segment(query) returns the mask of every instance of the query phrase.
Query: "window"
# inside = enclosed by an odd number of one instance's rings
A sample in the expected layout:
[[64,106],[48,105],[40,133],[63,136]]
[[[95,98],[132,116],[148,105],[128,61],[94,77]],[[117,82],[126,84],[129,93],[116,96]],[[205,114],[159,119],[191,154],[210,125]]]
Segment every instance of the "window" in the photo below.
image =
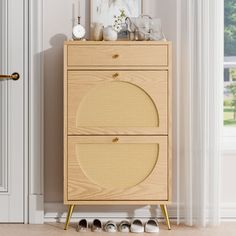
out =
[[225,12],[224,18],[225,22],[224,35],[224,77],[224,139],[223,146],[226,151],[232,151],[230,150],[236,151],[236,0],[224,0],[224,14]]
[[225,36],[224,34],[225,40],[225,47],[224,78],[224,126],[227,127],[236,128],[236,0],[225,0]]

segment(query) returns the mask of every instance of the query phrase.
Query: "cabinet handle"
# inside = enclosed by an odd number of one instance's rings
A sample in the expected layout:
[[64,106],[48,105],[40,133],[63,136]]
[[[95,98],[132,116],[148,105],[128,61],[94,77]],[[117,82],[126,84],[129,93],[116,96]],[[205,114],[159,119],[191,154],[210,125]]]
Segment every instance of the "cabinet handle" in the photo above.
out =
[[113,143],[117,143],[119,140],[119,138],[117,137],[112,140]]
[[115,75],[114,73],[112,77],[115,79],[118,78],[119,74],[120,73],[115,73]]
[[114,59],[115,59],[119,58],[119,54],[115,54],[111,57]]

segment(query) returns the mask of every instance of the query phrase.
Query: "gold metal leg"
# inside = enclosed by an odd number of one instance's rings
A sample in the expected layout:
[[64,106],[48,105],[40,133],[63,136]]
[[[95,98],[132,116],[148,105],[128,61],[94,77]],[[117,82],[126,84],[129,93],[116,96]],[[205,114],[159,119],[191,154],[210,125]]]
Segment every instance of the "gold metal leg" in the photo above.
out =
[[166,205],[160,205],[161,209],[166,221],[167,227],[168,225],[168,230],[171,230],[170,222],[167,209]]
[[75,205],[70,205],[69,207],[67,216],[65,225],[64,230],[67,230],[68,226],[70,222],[70,219],[74,209]]

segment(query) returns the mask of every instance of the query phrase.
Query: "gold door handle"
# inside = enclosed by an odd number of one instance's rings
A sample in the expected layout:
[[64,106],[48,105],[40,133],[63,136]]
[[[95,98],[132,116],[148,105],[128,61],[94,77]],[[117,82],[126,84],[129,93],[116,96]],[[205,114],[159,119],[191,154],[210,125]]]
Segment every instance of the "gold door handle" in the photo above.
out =
[[8,75],[0,75],[0,80],[3,79],[1,80],[5,79],[8,79],[17,80],[21,77],[20,76],[17,72],[12,73],[14,74]]
[[117,143],[119,140],[119,138],[117,137],[112,140],[113,143]]

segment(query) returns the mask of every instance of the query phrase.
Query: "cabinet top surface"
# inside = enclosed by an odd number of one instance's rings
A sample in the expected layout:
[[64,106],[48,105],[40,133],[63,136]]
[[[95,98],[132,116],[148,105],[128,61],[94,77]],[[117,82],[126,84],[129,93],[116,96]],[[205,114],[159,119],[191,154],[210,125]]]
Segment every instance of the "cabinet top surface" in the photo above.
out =
[[172,43],[169,41],[127,41],[129,40],[125,41],[75,41],[69,40],[71,41],[65,41],[64,44],[67,45],[168,45]]

